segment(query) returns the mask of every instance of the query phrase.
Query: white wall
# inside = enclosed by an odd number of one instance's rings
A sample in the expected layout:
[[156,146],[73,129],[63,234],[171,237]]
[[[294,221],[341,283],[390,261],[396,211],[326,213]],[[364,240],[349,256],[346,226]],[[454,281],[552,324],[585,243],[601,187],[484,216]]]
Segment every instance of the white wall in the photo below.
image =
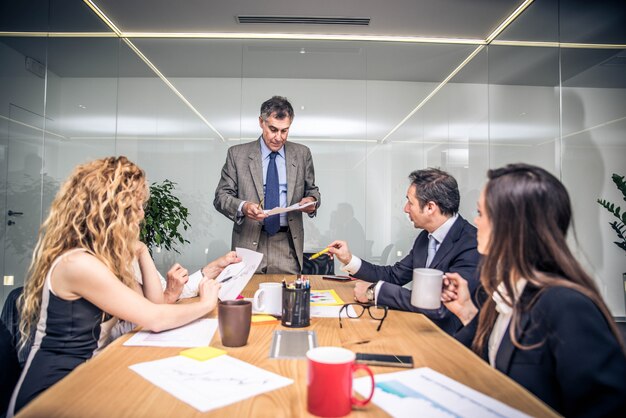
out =
[[[461,191],[461,214],[472,222],[477,198],[488,168],[520,161],[539,165],[560,176],[572,195],[581,258],[596,280],[614,315],[625,316],[621,273],[626,271],[624,255],[614,244],[608,216],[595,201],[598,196],[618,202],[620,198],[609,177],[614,172],[624,174],[626,90],[620,89],[563,88],[449,83],[382,145],[379,141],[433,89],[436,84],[369,80],[216,78],[171,78],[173,83],[225,139],[225,143],[156,77],[82,78],[60,77],[49,71],[44,109],[44,82],[23,69],[23,57],[0,42],[0,53],[7,64],[0,71],[0,115],[8,117],[10,103],[47,116],[45,127],[49,132],[39,145],[38,154],[44,160],[48,186],[56,187],[77,163],[112,154],[126,154],[146,170],[150,181],[169,179],[178,183],[178,195],[191,212],[192,229],[184,234],[191,244],[181,248],[181,255],[159,253],[154,256],[162,272],[176,259],[194,270],[229,249],[232,224],[213,208],[212,201],[228,146],[258,137],[258,105],[274,93],[289,96],[297,112],[290,138],[308,145],[313,152],[318,183],[324,202],[315,220],[305,219],[305,251],[315,251],[335,238],[347,239],[357,254],[377,257],[388,244],[394,244],[391,261],[404,257],[419,231],[413,229],[403,211],[409,172],[429,166],[439,166],[456,175]],[[24,163],[17,154],[8,161],[8,121],[1,119],[2,140],[0,158],[4,167]],[[44,210],[51,197],[43,196]],[[1,179],[6,184],[6,168]]]

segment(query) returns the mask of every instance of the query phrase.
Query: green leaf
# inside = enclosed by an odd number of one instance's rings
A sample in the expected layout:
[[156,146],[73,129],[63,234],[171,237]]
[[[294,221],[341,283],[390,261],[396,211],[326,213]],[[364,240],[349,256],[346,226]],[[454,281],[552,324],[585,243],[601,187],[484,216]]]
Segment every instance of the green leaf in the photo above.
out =
[[[622,212],[620,207],[613,203],[603,199],[597,199],[597,203],[599,204],[612,214],[618,221],[609,222],[609,224],[617,236],[619,240],[614,243],[626,252],[626,231],[625,233],[626,225],[626,211]],[[625,177],[614,173],[611,178],[618,189],[622,194],[625,202],[626,200],[626,184]]]
[[179,252],[174,245],[189,243],[178,231],[181,225],[185,231],[190,225],[188,218],[189,211],[183,206],[179,198],[173,194],[176,185],[177,184],[165,178],[161,183],[152,183],[150,186],[150,193],[148,203],[146,206],[144,220],[141,227],[141,239],[148,247],[151,252],[153,247],[158,246],[167,250],[172,250]]

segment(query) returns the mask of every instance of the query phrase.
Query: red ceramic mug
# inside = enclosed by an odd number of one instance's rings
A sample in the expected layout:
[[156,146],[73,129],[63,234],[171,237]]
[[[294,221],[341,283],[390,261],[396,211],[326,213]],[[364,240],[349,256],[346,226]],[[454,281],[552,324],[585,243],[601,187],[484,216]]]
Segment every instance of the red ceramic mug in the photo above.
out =
[[[307,409],[312,414],[323,417],[340,417],[350,414],[353,405],[362,406],[371,401],[375,387],[373,373],[367,366],[355,363],[355,353],[344,348],[336,347],[319,347],[309,350],[306,354],[308,361],[307,400]],[[353,395],[353,373],[360,369],[365,370],[371,378],[371,392],[369,397],[364,400],[356,399]]]

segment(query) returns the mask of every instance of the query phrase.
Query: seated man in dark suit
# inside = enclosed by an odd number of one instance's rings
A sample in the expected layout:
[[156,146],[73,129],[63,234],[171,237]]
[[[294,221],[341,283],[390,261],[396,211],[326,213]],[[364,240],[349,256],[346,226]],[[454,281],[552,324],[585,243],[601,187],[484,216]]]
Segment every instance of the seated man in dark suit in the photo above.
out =
[[407,202],[404,209],[415,227],[423,229],[415,241],[412,249],[406,257],[392,266],[377,266],[352,255],[345,241],[335,241],[329,245],[329,252],[338,258],[344,265],[342,269],[357,278],[366,281],[355,284],[355,300],[365,303],[374,303],[396,309],[423,313],[445,331],[451,334],[461,327],[460,321],[443,306],[437,310],[426,310],[417,308],[410,304],[411,291],[403,286],[412,282],[413,268],[427,267],[447,272],[457,272],[468,279],[472,295],[478,284],[478,268],[479,256],[477,251],[476,229],[458,214],[460,196],[456,180],[446,172],[431,168],[412,172],[409,176],[411,183],[407,192]]

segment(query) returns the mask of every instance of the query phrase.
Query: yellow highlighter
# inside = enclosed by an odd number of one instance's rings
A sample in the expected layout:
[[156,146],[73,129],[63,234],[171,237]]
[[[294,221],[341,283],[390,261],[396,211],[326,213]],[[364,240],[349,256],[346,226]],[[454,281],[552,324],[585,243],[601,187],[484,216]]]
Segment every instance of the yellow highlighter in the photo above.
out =
[[316,253],[309,257],[309,260],[313,260],[328,252],[329,251],[329,247],[327,247],[325,248],[317,253]]

